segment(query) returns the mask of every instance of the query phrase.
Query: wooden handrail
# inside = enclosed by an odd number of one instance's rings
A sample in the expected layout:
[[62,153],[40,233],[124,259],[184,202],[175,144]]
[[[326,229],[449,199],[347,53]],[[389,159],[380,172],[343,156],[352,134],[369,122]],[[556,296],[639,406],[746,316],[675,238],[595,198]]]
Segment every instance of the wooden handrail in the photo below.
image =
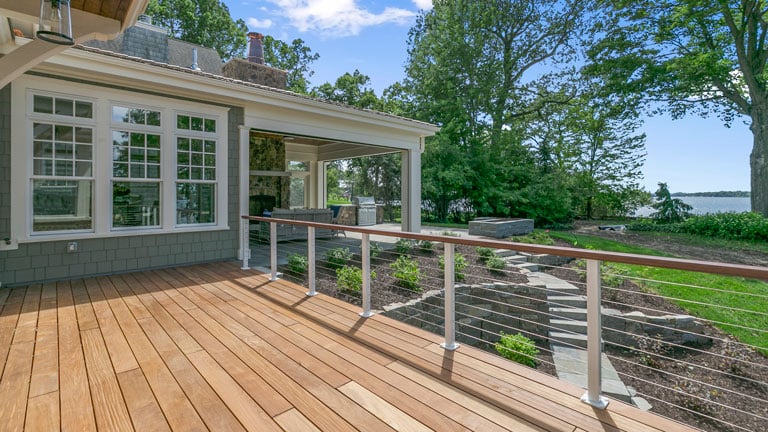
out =
[[537,245],[498,240],[473,239],[440,235],[403,232],[395,232],[363,227],[253,216],[241,216],[242,219],[261,222],[270,222],[335,230],[343,229],[344,231],[418,240],[494,248],[499,249],[509,249],[523,252],[555,255],[583,259],[588,259],[665,268],[714,274],[745,277],[764,280],[768,280],[768,267],[764,267],[696,260],[602,251],[553,246]]

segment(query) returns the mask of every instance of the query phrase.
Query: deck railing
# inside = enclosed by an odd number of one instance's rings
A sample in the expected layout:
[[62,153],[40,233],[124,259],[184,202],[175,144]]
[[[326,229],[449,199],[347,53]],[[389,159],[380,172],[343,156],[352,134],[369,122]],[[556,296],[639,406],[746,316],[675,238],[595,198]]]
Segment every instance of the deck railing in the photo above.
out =
[[[620,398],[626,390],[626,402],[652,401],[654,411],[707,429],[749,431],[768,425],[768,415],[764,401],[768,396],[768,343],[768,289],[761,285],[754,292],[739,292],[728,287],[702,286],[630,275],[604,264],[625,264],[768,281],[768,268],[762,267],[509,242],[443,235],[385,231],[372,228],[244,216],[242,220],[242,248],[243,268],[249,268],[252,226],[270,227],[269,268],[273,281],[279,277],[277,226],[307,227],[307,242],[280,244],[280,250],[307,255],[306,278],[285,268],[286,275],[307,283],[310,296],[317,293],[318,263],[327,268],[328,262],[318,258],[316,232],[333,233],[323,241],[323,249],[353,247],[362,278],[360,293],[349,297],[361,305],[361,317],[372,316],[371,297],[380,279],[371,279],[372,237],[377,250],[386,243],[387,257],[374,259],[390,267],[409,245],[442,245],[442,278],[428,275],[440,273],[436,265],[422,274],[418,288],[411,284],[415,301],[385,308],[386,314],[429,330],[441,329],[445,340],[442,347],[455,351],[464,342],[493,350],[502,333],[521,333],[538,341],[539,349],[547,355],[550,370],[579,382],[578,371],[563,371],[562,354],[585,352],[584,402],[601,409],[608,405],[605,392]],[[477,248],[486,248],[507,256],[504,268],[486,270]],[[463,264],[487,274],[466,283],[455,280],[464,273]],[[756,342],[739,341],[725,331],[737,328],[753,335]],[[611,376],[610,390],[604,386],[607,363],[615,365],[618,378]],[[637,387],[613,388],[628,381]],[[721,304],[723,296],[734,299],[732,304]],[[575,358],[566,367],[571,367],[581,361]],[[423,257],[431,253],[423,248]],[[513,281],[525,277],[528,282]],[[710,381],[704,376],[719,377]],[[741,402],[728,402],[735,397]]]

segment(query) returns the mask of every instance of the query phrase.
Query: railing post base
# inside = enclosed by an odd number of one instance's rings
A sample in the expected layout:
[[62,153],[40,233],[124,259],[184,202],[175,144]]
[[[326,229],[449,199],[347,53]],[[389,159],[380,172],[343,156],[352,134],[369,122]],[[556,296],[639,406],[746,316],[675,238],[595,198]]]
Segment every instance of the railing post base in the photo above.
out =
[[581,398],[582,402],[592,406],[595,408],[602,410],[606,409],[609,404],[610,400],[604,397],[600,396],[596,401],[590,400],[588,390]]
[[457,350],[460,346],[460,344],[456,343],[454,343],[450,345],[444,342],[440,344],[441,347],[448,351],[453,351]]
[[374,315],[372,312],[368,311],[369,312],[360,312],[359,315],[360,316],[363,318],[368,318]]

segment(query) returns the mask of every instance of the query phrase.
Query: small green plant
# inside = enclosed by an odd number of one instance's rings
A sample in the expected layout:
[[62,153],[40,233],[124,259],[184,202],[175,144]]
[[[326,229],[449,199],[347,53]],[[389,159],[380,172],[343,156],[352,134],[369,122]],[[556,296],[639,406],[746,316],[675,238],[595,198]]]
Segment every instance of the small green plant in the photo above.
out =
[[510,238],[510,241],[521,243],[529,244],[548,245],[554,245],[554,239],[550,236],[548,232],[540,231],[536,231],[531,233],[524,236],[515,236]]
[[433,248],[434,248],[434,244],[432,241],[426,240],[420,240],[416,245],[417,248],[423,252],[432,252]]
[[[456,280],[460,281],[464,280],[465,276],[462,271],[469,265],[464,255],[460,253],[455,253],[454,258],[454,276]],[[445,259],[443,255],[440,255],[438,261],[440,269],[443,270],[445,269]]]
[[395,245],[395,249],[398,253],[403,254],[409,254],[415,246],[415,241],[410,239],[401,238],[396,241]]
[[420,283],[422,275],[417,263],[416,260],[401,255],[396,261],[390,264],[390,266],[394,271],[391,276],[398,280],[398,283],[405,288],[417,291],[421,291]]
[[500,332],[501,338],[495,345],[496,351],[502,356],[518,363],[532,367],[536,367],[537,363],[535,357],[540,353],[534,342],[530,339],[519,333],[515,335]]
[[498,272],[503,271],[506,267],[506,261],[501,257],[495,255],[488,258],[486,262],[487,267],[493,271]]
[[641,364],[656,369],[663,369],[662,357],[669,351],[669,346],[662,340],[658,337],[638,336],[635,339],[637,346],[638,359]]
[[334,248],[326,251],[325,255],[328,267],[336,269],[343,267],[352,257],[352,254],[349,248]]
[[484,247],[477,247],[476,249],[476,253],[478,254],[480,261],[485,262],[487,262],[491,257],[498,256],[492,248]]
[[[340,291],[349,293],[354,292],[360,292],[362,288],[362,269],[346,265],[336,270],[337,280],[337,286]],[[376,273],[371,271],[371,279],[376,279]]]
[[306,256],[298,253],[293,253],[288,256],[288,264],[291,271],[297,273],[306,273],[308,266],[308,260]]
[[444,231],[440,234],[444,236],[455,237],[460,237],[461,235],[462,234],[452,231]]
[[383,252],[383,248],[379,242],[371,241],[370,243],[370,247],[369,252],[370,254],[370,258],[375,258],[379,256]]

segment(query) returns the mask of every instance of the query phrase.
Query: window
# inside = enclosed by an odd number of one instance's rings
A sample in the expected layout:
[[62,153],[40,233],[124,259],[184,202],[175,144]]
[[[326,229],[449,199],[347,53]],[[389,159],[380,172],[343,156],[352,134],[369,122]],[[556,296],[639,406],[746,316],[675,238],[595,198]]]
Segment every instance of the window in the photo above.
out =
[[93,230],[93,159],[94,129],[90,120],[93,116],[93,102],[58,97],[34,95],[33,100],[33,111],[35,119],[32,123],[32,174],[31,178],[32,200],[32,233]]
[[112,130],[112,226],[116,228],[137,227],[154,227],[160,225],[161,155],[161,120],[160,112],[141,108],[129,108],[121,106],[112,106],[112,123],[122,123],[123,128]]
[[176,161],[176,223],[180,225],[197,224],[211,224],[216,222],[217,139],[215,134],[216,128],[216,119],[184,114],[177,114]]

